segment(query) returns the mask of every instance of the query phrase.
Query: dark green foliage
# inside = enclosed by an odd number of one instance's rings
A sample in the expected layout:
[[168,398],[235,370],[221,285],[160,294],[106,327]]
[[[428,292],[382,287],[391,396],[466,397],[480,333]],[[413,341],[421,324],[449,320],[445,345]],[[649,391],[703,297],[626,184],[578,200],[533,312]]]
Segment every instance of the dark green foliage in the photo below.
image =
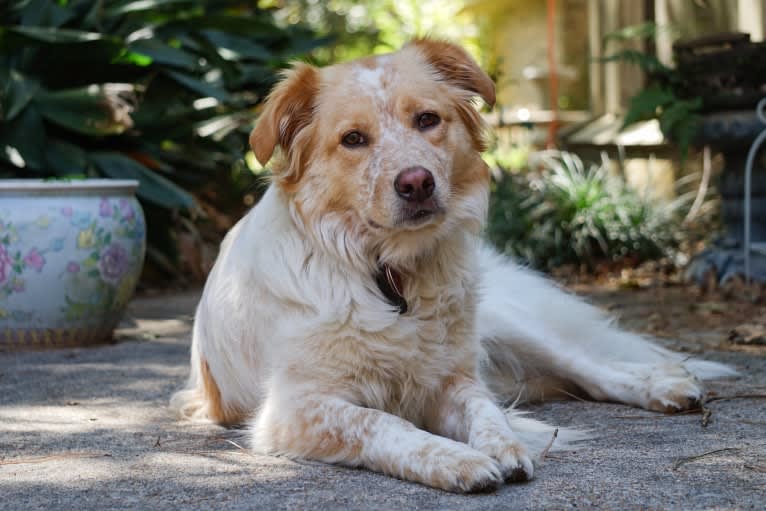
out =
[[275,26],[270,12],[257,8],[256,2],[241,0],[16,0],[0,2],[0,177],[59,177],[75,174],[91,176],[128,177],[140,180],[138,195],[161,218],[149,220],[150,233],[164,227],[152,221],[169,221],[171,208],[194,209],[196,199],[189,193],[201,189],[232,187],[232,175],[254,187],[255,177],[246,172],[243,158],[255,110],[276,79],[276,72],[289,61],[321,43],[310,31],[295,25],[285,29]]
[[[635,122],[650,119],[658,119],[663,135],[678,145],[682,163],[687,158],[689,147],[698,132],[702,105],[702,98],[690,97],[686,92],[683,78],[677,70],[663,64],[653,54],[633,49],[621,49],[603,58],[602,62],[626,62],[640,67],[647,76],[647,87],[632,97],[623,124],[623,128]],[[662,30],[668,30],[651,22],[638,25],[625,27],[604,37],[605,44],[611,41],[622,42],[638,39],[652,39]]]
[[601,59],[604,62],[608,62],[623,61],[640,67],[649,76],[658,78],[663,77],[671,78],[669,76],[674,71],[663,64],[654,56],[638,50],[628,49],[623,49]]
[[487,236],[499,249],[536,268],[549,269],[567,263],[585,264],[591,267],[601,261],[618,261],[624,259],[640,261],[658,258],[666,255],[676,245],[675,232],[679,222],[675,214],[675,206],[649,202],[625,185],[621,178],[609,174],[605,165],[585,166],[577,156],[566,152],[547,151],[536,155],[531,166],[539,165],[539,169],[525,174],[503,173],[493,182]]
[[635,122],[646,119],[657,118],[660,124],[660,128],[664,135],[678,144],[682,159],[687,157],[689,147],[697,133],[700,120],[701,98],[690,99],[681,99],[669,88],[663,88],[658,85],[651,85],[631,98],[629,107],[622,126],[626,127]]

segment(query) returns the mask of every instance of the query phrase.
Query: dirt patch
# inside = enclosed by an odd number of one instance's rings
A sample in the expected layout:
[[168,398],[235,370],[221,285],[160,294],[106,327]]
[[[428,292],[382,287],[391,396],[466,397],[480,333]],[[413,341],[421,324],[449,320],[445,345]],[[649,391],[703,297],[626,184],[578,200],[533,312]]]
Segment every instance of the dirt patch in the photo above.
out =
[[677,350],[695,353],[711,350],[739,351],[766,356],[766,347],[754,333],[766,331],[766,302],[763,298],[763,290],[756,286],[747,287],[738,282],[723,288],[698,286],[684,282],[680,274],[655,266],[648,269],[609,271],[595,276],[563,271],[557,273],[556,279],[568,289],[582,296],[615,316],[623,327],[657,337],[664,345]]

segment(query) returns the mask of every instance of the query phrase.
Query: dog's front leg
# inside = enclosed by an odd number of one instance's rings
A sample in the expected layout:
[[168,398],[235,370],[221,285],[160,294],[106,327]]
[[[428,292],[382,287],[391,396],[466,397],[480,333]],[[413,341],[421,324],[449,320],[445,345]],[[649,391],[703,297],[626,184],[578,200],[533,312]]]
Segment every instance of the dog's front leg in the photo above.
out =
[[318,395],[302,395],[266,400],[253,425],[253,445],[256,451],[271,454],[278,454],[351,466],[360,466],[389,475],[454,492],[472,492],[492,490],[503,481],[500,468],[494,459],[462,443],[431,434],[396,416],[377,410],[358,406],[337,397]]
[[466,443],[475,449],[497,460],[500,465],[504,479],[510,482],[526,481],[533,477],[533,464],[526,450],[512,430],[504,413],[494,401],[488,390],[481,384],[469,377],[450,377],[444,384],[437,405],[428,421],[428,428],[435,433]]

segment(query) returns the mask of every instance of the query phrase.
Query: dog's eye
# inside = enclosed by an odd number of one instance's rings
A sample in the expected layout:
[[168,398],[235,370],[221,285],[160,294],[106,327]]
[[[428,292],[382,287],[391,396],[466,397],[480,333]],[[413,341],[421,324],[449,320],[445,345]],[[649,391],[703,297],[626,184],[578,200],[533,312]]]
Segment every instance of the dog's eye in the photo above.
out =
[[417,117],[417,126],[419,130],[423,131],[433,127],[437,126],[441,121],[440,117],[436,114],[432,112],[424,112]]
[[349,148],[353,148],[366,145],[367,143],[367,137],[358,131],[351,131],[344,134],[342,140],[342,144]]

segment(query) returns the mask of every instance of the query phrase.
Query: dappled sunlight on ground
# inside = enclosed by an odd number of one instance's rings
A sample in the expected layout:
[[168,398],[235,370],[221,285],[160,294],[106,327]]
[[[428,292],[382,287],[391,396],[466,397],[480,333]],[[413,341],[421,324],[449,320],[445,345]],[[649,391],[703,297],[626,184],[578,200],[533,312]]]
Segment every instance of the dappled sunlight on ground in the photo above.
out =
[[[594,436],[571,451],[550,453],[531,483],[505,487],[493,494],[467,497],[445,493],[364,471],[250,454],[245,430],[179,421],[167,405],[171,393],[180,387],[188,375],[190,318],[198,295],[190,294],[134,301],[118,343],[94,348],[27,353],[0,353],[0,506],[12,509],[82,508],[196,509],[201,507],[245,509],[479,509],[595,507],[609,508],[642,507],[747,507],[747,502],[761,502],[766,484],[766,448],[762,394],[766,394],[766,358],[741,352],[705,350],[704,356],[730,363],[744,373],[744,378],[713,383],[707,420],[703,414],[662,415],[613,404],[567,401],[528,406],[534,417],[558,425],[589,429]],[[649,323],[650,308],[672,312],[672,293],[663,304],[648,291],[590,290],[592,301],[620,314],[628,327],[641,329]],[[693,329],[693,321],[686,321],[689,341],[720,330]]]

